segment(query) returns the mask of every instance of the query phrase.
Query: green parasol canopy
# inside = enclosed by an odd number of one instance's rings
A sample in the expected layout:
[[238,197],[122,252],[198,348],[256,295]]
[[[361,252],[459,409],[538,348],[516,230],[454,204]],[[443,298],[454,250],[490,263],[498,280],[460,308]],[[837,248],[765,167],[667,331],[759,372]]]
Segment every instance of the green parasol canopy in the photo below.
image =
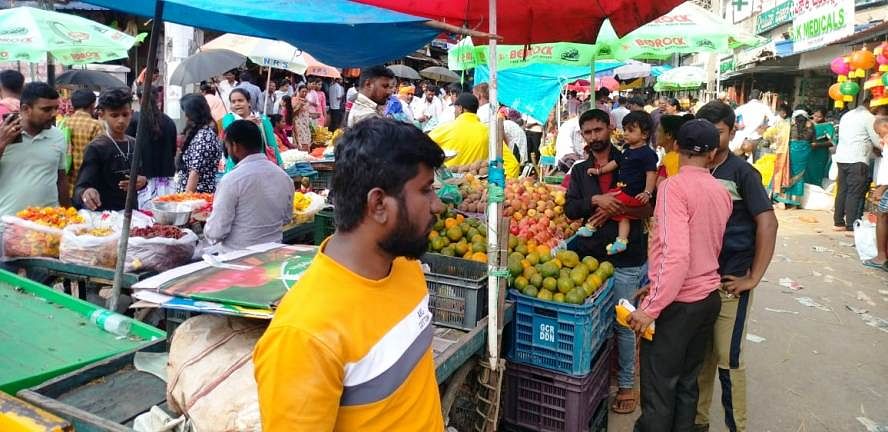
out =
[[656,91],[672,91],[692,89],[696,89],[706,82],[706,73],[702,68],[691,66],[682,66],[666,71],[658,77],[654,89]]
[[103,62],[128,57],[128,50],[136,43],[136,38],[112,28],[78,16],[29,7],[17,7],[0,11],[0,61],[45,62],[47,54],[51,54],[58,62],[68,65]]
[[[753,47],[766,43],[766,39],[741,30],[708,11],[688,1],[680,5],[664,16],[631,32],[622,38],[617,37],[609,21],[604,21],[595,44],[585,44],[561,42],[524,45],[497,45],[497,65],[500,70],[536,63],[568,65],[590,65],[595,60],[611,59],[658,60],[667,59],[678,53],[717,52],[731,52],[734,48]],[[453,70],[463,70],[487,63],[488,51],[486,46],[473,47],[470,41],[457,44],[449,53],[449,68]]]

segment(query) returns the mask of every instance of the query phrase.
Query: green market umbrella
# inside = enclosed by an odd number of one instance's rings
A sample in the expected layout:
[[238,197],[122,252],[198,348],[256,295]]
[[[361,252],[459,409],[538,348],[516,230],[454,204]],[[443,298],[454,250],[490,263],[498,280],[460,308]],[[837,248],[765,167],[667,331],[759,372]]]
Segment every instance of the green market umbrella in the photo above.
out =
[[29,7],[17,7],[0,11],[0,61],[45,62],[47,54],[51,54],[57,62],[68,65],[77,64],[98,63],[127,57],[129,50],[138,39],[127,34],[112,28],[78,16]]
[[608,21],[603,24],[596,43],[600,57],[613,57],[619,59],[664,59],[676,54],[704,52],[729,52],[737,48],[760,46],[768,40],[742,30],[714,14],[691,2],[687,2],[678,6],[668,13],[619,39]]
[[654,89],[656,91],[675,91],[699,88],[702,84],[706,82],[706,73],[702,68],[690,66],[681,66],[665,72],[658,77]]
[[[591,65],[594,60],[612,59],[623,60],[663,60],[680,53],[715,52],[731,52],[734,48],[753,47],[763,44],[767,40],[741,30],[708,11],[690,2],[680,5],[662,17],[635,30],[619,39],[609,21],[604,21],[595,44],[585,44],[561,42],[524,45],[497,45],[497,65],[500,70],[536,63],[568,65]],[[478,64],[487,64],[488,50],[486,46],[472,46],[470,42],[461,42],[450,51],[448,58],[449,68],[453,70],[471,69]]]

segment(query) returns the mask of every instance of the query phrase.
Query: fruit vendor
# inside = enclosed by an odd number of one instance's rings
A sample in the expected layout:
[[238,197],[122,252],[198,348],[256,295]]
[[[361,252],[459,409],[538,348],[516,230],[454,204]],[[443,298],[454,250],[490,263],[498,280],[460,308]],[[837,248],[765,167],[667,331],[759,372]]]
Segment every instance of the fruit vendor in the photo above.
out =
[[725,228],[732,209],[732,200],[726,189],[707,171],[718,150],[719,132],[710,121],[699,119],[686,122],[677,133],[680,156],[680,172],[664,181],[659,189],[651,238],[648,293],[627,319],[628,325],[637,332],[644,332],[656,319],[656,326],[652,341],[641,340],[640,365],[642,413],[635,425],[636,432],[669,431],[691,431],[697,404],[697,379],[721,305],[717,291],[719,287],[718,260]]
[[435,169],[443,164],[444,152],[416,127],[387,119],[370,118],[345,132],[336,147],[336,166],[331,191],[336,197],[335,215],[336,233],[321,244],[320,249],[301,279],[284,296],[267,331],[257,345],[253,356],[263,430],[267,432],[288,431],[419,431],[442,432],[444,428],[432,350],[433,329],[427,287],[418,259],[424,253],[437,214],[445,210],[433,187]]
[[775,247],[778,224],[770,199],[762,184],[761,176],[754,167],[730,151],[730,143],[735,130],[735,113],[725,102],[713,101],[703,106],[697,113],[697,117],[711,121],[720,132],[720,146],[718,154],[710,171],[727,189],[733,198],[733,210],[725,231],[722,250],[719,260],[719,272],[722,276],[721,299],[721,311],[715,324],[712,348],[707,354],[698,381],[700,395],[695,422],[700,430],[709,430],[709,413],[716,374],[722,386],[722,401],[725,411],[724,420],[729,431],[746,431],[746,376],[743,358],[748,320],[754,288],[760,283],[771,261]]
[[[127,89],[107,89],[99,95],[98,106],[101,122],[105,123],[105,133],[94,139],[86,148],[74,193],[74,203],[76,207],[96,211],[121,210],[125,207],[130,171],[135,144],[135,139],[125,133],[132,116],[132,95]],[[137,189],[143,189],[147,184],[147,178],[140,175],[137,179]]]
[[[590,237],[577,237],[570,247],[581,256],[591,256],[600,261],[610,260],[615,267],[614,280],[614,295],[616,299],[623,298],[632,301],[647,272],[648,235],[644,225],[645,219],[651,216],[652,208],[650,204],[640,207],[630,208],[624,205],[614,196],[605,192],[615,187],[617,182],[614,173],[595,175],[589,173],[589,168],[600,167],[620,157],[620,153],[610,143],[610,115],[605,111],[595,109],[584,112],[578,119],[581,134],[586,144],[585,151],[588,156],[587,160],[576,163],[571,170],[571,179],[567,193],[564,213],[571,219],[589,220],[598,228]],[[621,326],[617,326],[618,373],[617,378],[619,390],[612,408],[615,412],[625,414],[631,413],[636,409],[637,397],[634,391],[635,375],[635,352],[636,342],[634,332]],[[618,235],[618,223],[610,218],[618,214],[632,215],[627,250],[617,255],[607,256],[606,246],[615,241]]]
[[[479,106],[479,100],[470,93],[462,93],[453,104],[457,116],[455,120],[438,126],[429,133],[429,137],[446,150],[456,151],[456,156],[445,163],[447,167],[466,165],[489,160],[489,131],[488,126],[481,122],[477,113]],[[503,153],[503,165],[507,178],[517,178],[520,172],[520,166],[514,154],[504,144]]]
[[235,120],[226,128],[224,143],[228,156],[236,165],[218,184],[213,203],[213,209],[204,230],[207,239],[213,244],[220,244],[224,250],[239,250],[254,245],[272,242],[281,243],[283,235],[283,226],[292,220],[294,188],[293,180],[278,166],[265,156],[259,126],[249,120]]

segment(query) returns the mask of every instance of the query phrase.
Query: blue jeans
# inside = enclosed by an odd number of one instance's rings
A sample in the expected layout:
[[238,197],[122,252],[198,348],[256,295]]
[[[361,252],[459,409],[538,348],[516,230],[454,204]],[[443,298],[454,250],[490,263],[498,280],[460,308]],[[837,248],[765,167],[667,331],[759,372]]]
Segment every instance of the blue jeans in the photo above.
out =
[[[617,324],[616,329],[618,360],[617,382],[620,389],[632,389],[635,383],[636,337],[632,330]],[[616,268],[614,275],[614,301],[624,298],[635,304],[634,296],[647,278],[648,266],[646,262],[643,266]]]

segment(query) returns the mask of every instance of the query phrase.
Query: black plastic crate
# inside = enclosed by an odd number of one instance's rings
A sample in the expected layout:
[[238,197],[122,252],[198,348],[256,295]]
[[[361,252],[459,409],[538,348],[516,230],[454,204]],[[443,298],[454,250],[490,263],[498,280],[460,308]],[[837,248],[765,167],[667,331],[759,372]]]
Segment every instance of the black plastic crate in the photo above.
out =
[[429,307],[433,314],[434,322],[442,326],[466,330],[470,330],[474,328],[479,320],[487,316],[487,264],[438,254],[426,253],[420,260],[430,268],[425,273],[426,280],[430,296]]
[[550,432],[587,432],[590,426],[602,421],[595,416],[599,413],[600,405],[608,399],[611,354],[614,344],[612,337],[595,356],[593,371],[584,377],[575,377],[554,372],[544,369],[510,362],[506,369],[503,396],[504,423],[519,429]]
[[314,220],[314,230],[313,239],[315,245],[320,245],[323,241],[325,239],[334,233],[335,229],[334,212],[332,208],[328,209],[323,209],[316,214]]
[[332,183],[333,171],[318,171],[316,176],[309,178],[311,179],[310,186],[312,190],[319,191],[330,188]]

